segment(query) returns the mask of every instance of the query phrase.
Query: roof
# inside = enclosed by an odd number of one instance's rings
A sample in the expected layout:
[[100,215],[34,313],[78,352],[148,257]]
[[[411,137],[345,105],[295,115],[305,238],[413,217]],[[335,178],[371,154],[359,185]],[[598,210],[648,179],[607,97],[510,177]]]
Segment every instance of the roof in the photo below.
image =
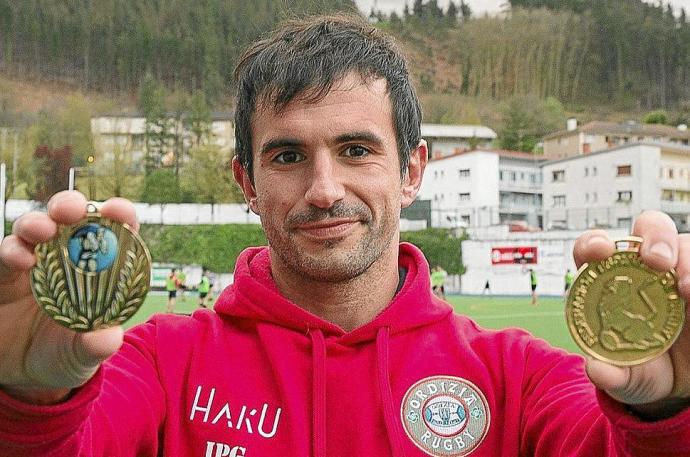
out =
[[430,124],[421,124],[421,131],[422,137],[427,139],[432,138],[478,138],[493,139],[497,138],[496,132],[487,127],[479,125],[452,125]]
[[437,162],[448,159],[475,153],[484,153],[497,154],[501,158],[515,159],[526,160],[540,163],[548,161],[543,156],[539,156],[531,153],[520,151],[516,151],[496,149],[489,149],[482,148],[466,151],[461,151],[453,154],[431,159],[431,162]]
[[562,130],[544,136],[544,140],[566,136],[581,132],[586,133],[608,135],[606,134],[622,135],[631,134],[629,135],[663,136],[678,139],[690,139],[690,131],[686,130],[681,130],[675,127],[658,124],[642,124],[634,122],[622,123],[596,121],[585,124],[574,130]]
[[686,146],[673,143],[657,142],[633,142],[611,148],[585,154],[581,154],[555,160],[546,161],[540,165],[550,165],[572,160],[583,159],[592,156],[609,153],[615,151],[638,146],[645,146],[656,147],[664,151],[690,155],[690,146]]

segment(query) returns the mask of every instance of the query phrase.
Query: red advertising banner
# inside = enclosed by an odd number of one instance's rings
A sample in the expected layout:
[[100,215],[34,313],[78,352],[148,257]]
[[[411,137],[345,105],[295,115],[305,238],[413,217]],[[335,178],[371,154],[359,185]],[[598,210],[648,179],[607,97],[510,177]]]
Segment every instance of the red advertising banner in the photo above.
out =
[[491,253],[492,265],[507,264],[537,264],[537,246],[516,246],[514,247],[493,247]]

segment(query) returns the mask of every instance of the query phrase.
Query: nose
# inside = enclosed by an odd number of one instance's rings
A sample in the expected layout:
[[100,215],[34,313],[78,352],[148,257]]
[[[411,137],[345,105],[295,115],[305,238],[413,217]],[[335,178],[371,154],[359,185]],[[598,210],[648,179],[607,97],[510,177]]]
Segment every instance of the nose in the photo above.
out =
[[345,197],[345,190],[337,171],[337,165],[329,153],[325,154],[317,154],[312,163],[312,167],[309,186],[305,193],[305,199],[308,204],[325,209],[329,208],[338,201]]

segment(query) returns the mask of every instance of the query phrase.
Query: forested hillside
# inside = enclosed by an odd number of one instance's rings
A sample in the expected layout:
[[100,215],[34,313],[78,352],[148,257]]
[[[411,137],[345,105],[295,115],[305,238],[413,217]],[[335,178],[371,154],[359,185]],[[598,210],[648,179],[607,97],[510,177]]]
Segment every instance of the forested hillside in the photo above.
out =
[[180,88],[191,92],[201,88],[211,100],[217,100],[232,81],[232,71],[240,52],[246,45],[271,29],[282,19],[309,13],[340,10],[356,10],[352,0],[196,0],[0,0],[0,71],[14,77],[50,80],[65,79],[77,84],[84,90],[95,89],[110,92],[136,90],[147,73],[171,88]]
[[[674,13],[668,6],[647,4],[641,0],[511,0],[512,11],[503,17],[475,19],[464,1],[455,1],[444,11],[435,0],[411,0],[403,15],[374,15],[380,26],[388,29],[401,38],[413,57],[415,76],[423,93],[443,93],[501,100],[525,93],[543,98],[551,96],[569,105],[614,103],[624,107],[671,108],[690,98],[690,24],[684,10]],[[303,13],[355,9],[353,0],[132,0],[125,2],[117,0],[0,0],[0,72],[12,77],[47,81],[64,80],[86,90],[135,93],[147,73],[173,90],[203,90],[210,103],[225,102],[232,86],[232,70],[243,47],[286,17],[297,17]]]

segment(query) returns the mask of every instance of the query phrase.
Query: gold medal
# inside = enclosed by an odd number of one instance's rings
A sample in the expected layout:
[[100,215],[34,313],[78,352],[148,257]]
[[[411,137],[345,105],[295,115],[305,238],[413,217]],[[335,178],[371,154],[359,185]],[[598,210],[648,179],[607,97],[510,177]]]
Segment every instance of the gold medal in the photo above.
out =
[[637,365],[652,359],[668,350],[681,332],[685,317],[685,304],[678,294],[675,271],[659,272],[645,265],[639,257],[639,248],[643,240],[638,237],[628,237],[616,242],[616,252],[605,260],[582,265],[569,292],[566,303],[566,318],[571,335],[579,347],[587,354],[595,358],[614,365],[623,366]]
[[134,315],[141,306],[150,287],[151,259],[148,250],[139,235],[126,224],[113,221],[102,217],[93,203],[88,203],[87,217],[74,225],[58,227],[58,234],[54,239],[37,245],[35,251],[37,262],[31,273],[31,286],[35,299],[45,311],[60,324],[76,331],[84,332],[121,324]]

